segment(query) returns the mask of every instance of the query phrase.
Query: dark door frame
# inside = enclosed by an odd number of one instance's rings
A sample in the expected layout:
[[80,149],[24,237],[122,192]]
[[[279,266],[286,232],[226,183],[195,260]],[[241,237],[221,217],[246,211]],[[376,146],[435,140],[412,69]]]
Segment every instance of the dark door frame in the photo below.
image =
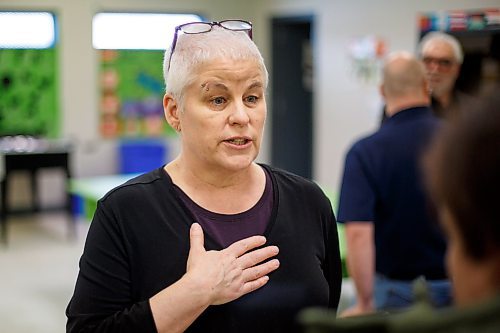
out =
[[271,162],[274,166],[282,168],[310,179],[313,177],[313,136],[314,116],[313,111],[312,64],[314,16],[309,15],[281,17],[271,17],[271,36],[272,70],[271,76],[272,94],[271,132],[272,137],[271,146]]

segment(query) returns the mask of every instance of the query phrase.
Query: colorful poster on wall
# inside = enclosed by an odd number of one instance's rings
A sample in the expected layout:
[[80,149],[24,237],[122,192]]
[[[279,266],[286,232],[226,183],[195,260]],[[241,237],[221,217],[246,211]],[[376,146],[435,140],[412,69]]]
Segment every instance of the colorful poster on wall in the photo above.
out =
[[162,102],[164,91],[164,84],[162,71],[163,51],[145,50],[100,50],[101,59],[100,78],[101,95],[100,100],[100,129],[103,136],[108,138],[139,137],[156,137],[175,134],[164,118]]
[[430,31],[446,31],[450,32],[469,31],[481,30],[498,29],[500,28],[500,8],[488,8],[490,9],[472,10],[458,10],[426,13],[419,15],[419,24],[421,32],[424,33]]
[[25,135],[55,138],[59,133],[59,116],[57,72],[57,47],[44,49],[0,49],[0,136],[11,135]]

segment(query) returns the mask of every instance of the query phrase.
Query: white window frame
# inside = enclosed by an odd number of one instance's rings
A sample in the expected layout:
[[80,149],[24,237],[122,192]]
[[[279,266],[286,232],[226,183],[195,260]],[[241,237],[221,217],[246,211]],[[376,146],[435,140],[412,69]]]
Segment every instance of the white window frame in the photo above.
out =
[[0,11],[0,48],[9,49],[43,49],[55,47],[56,39],[56,35],[55,14],[48,12],[22,11]]
[[195,14],[147,13],[123,13],[101,12],[93,16],[92,33],[92,41],[94,49],[115,49],[164,50],[169,47],[172,41],[176,26],[185,23],[198,21],[202,21],[202,17]]

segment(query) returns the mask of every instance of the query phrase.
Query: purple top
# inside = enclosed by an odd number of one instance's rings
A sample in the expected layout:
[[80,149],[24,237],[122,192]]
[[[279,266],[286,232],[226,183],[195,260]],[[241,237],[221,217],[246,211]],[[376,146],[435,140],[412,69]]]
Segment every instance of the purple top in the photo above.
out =
[[224,249],[236,241],[255,235],[263,235],[269,222],[271,216],[273,204],[273,190],[271,178],[265,170],[266,178],[266,183],[264,192],[262,196],[254,206],[248,210],[237,214],[221,214],[212,212],[205,209],[197,204],[182,191],[179,187],[175,186],[176,191],[183,202],[195,218],[195,219],[202,227],[205,233],[215,240]]

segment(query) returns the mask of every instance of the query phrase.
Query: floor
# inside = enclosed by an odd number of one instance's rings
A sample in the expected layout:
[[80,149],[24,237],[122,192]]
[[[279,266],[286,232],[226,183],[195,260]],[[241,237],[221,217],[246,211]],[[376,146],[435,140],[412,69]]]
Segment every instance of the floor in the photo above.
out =
[[[76,236],[72,240],[68,236],[68,218],[65,213],[52,212],[30,215],[9,217],[9,242],[7,246],[0,244],[0,332],[13,333],[51,333],[64,332],[66,320],[64,310],[71,296],[78,271],[78,261],[82,251],[89,223],[82,221],[77,222]],[[353,287],[349,280],[344,282],[340,308],[345,308],[351,301],[353,294]]]
[[82,221],[76,222],[77,228],[76,237],[72,238],[68,237],[68,219],[66,214],[61,212],[53,212],[33,215],[8,216],[9,222],[8,245],[0,244],[0,332],[13,333],[51,333],[64,332],[66,319],[64,312],[66,306],[72,293],[78,269],[78,260],[82,252],[84,241],[88,228],[88,223]]

